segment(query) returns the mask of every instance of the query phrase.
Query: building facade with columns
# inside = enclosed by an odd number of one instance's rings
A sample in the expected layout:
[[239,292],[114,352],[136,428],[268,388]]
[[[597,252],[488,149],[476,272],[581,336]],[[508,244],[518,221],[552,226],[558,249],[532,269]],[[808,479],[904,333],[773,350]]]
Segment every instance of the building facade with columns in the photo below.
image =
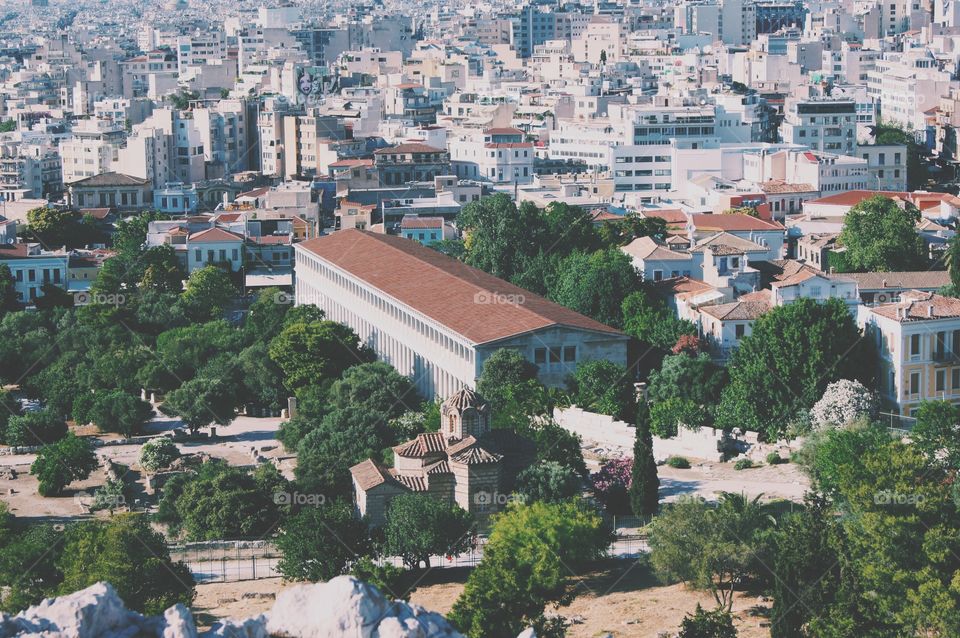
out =
[[602,359],[626,366],[628,337],[621,332],[408,239],[358,230],[349,230],[295,244],[295,303],[318,305],[329,319],[349,325],[377,355],[410,378],[424,397],[448,397],[464,387],[474,387],[486,359],[499,348],[515,349],[538,366],[540,379],[546,386],[561,387],[580,362]]

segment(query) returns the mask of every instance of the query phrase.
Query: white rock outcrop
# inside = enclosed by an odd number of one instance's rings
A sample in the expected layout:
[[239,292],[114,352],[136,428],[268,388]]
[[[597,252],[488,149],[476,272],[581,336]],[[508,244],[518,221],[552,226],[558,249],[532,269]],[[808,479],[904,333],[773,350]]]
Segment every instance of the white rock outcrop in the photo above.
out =
[[45,600],[15,616],[0,615],[0,638],[420,638],[464,638],[443,616],[404,602],[389,600],[375,587],[349,576],[341,576],[324,583],[295,586],[281,592],[269,613],[243,620],[227,620],[218,623],[206,632],[199,633],[188,609],[181,604],[169,608],[162,617],[147,617],[127,609],[112,586],[102,582],[72,594]]

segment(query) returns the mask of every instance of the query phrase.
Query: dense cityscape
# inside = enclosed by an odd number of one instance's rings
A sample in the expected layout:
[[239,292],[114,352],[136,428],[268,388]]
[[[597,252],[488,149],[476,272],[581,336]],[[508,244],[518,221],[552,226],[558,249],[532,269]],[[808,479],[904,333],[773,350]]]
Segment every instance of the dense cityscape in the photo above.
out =
[[0,638],[957,638],[960,620],[960,2],[895,0],[544,0],[400,3],[393,0],[163,0],[0,0]]

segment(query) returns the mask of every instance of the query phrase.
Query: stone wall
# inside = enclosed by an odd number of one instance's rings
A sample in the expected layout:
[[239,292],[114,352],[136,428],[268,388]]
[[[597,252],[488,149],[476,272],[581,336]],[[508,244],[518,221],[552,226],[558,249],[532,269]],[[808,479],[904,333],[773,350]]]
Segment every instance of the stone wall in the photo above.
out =
[[[756,433],[726,434],[720,429],[705,427],[693,430],[681,426],[676,437],[668,439],[653,437],[654,456],[658,461],[674,455],[685,456],[712,461],[723,461],[725,455],[732,456],[748,452],[757,442]],[[572,405],[568,408],[556,408],[553,415],[556,422],[566,429],[581,436],[584,444],[599,447],[601,451],[611,456],[620,455],[632,455],[636,429],[626,422],[615,420],[610,416],[589,412]]]

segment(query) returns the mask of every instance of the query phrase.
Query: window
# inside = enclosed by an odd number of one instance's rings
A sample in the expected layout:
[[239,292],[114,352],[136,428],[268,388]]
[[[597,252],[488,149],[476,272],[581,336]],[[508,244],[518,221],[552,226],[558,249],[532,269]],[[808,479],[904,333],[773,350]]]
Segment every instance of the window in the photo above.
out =
[[202,253],[201,249],[195,249],[195,260],[199,262],[202,262]]
[[945,391],[946,381],[946,371],[941,369],[936,371],[935,378],[935,386],[937,392],[941,392]]
[[952,389],[956,390],[960,389],[960,368],[954,368],[951,372],[951,385]]
[[911,395],[920,394],[920,380],[921,376],[919,372],[915,372],[910,374],[910,381],[909,392]]
[[910,336],[910,357],[919,357],[921,353],[921,337],[918,333]]
[[736,324],[735,327],[735,336],[737,340],[742,339],[745,335],[745,324]]
[[552,347],[548,349],[550,358],[549,360],[551,364],[560,363],[561,359],[561,347]]
[[546,348],[536,348],[534,352],[534,362],[537,364],[542,364],[546,363]]
[[576,346],[565,346],[563,349],[563,359],[565,363],[575,362],[576,358]]

